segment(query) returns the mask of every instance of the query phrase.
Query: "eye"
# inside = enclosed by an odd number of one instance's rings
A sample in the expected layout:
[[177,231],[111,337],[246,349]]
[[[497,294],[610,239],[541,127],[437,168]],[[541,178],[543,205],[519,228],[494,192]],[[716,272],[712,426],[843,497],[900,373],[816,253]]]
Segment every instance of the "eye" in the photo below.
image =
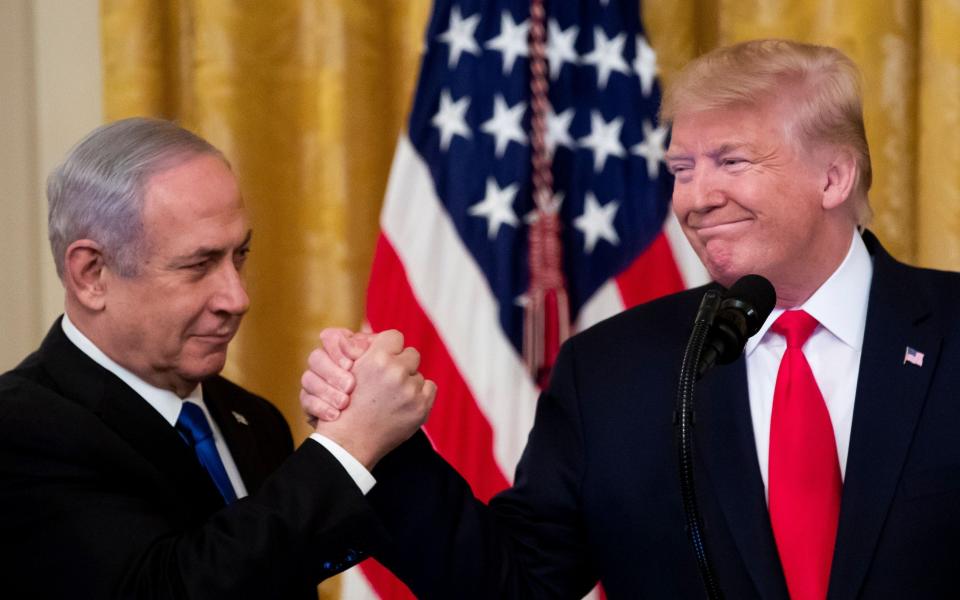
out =
[[233,258],[234,265],[237,270],[239,270],[242,268],[246,261],[250,252],[250,247],[242,247],[235,252]]
[[721,166],[727,166],[734,167],[743,166],[749,164],[747,160],[743,158],[739,157],[728,157],[721,159]]
[[677,182],[684,183],[691,179],[693,169],[692,165],[685,163],[668,164],[668,171],[675,176]]
[[188,270],[202,272],[208,270],[210,266],[212,261],[209,259],[205,259],[184,266],[183,268]]

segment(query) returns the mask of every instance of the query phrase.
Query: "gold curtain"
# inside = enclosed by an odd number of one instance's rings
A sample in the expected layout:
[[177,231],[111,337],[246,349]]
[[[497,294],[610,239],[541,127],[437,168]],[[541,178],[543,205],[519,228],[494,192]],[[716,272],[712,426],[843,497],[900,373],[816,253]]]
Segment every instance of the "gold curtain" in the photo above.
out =
[[[308,432],[298,407],[299,374],[321,328],[332,323],[356,327],[362,322],[365,283],[377,230],[377,220],[394,146],[410,105],[431,0],[101,0],[106,112],[109,121],[138,114],[174,118],[223,149],[239,175],[254,229],[254,244],[247,275],[252,308],[231,351],[226,375],[279,404],[300,439]],[[714,46],[757,37],[785,37],[839,46],[862,67],[865,83],[865,112],[875,174],[871,198],[875,213],[872,227],[896,257],[921,265],[960,271],[960,0],[650,0],[643,4],[645,23],[667,80],[686,60]]]

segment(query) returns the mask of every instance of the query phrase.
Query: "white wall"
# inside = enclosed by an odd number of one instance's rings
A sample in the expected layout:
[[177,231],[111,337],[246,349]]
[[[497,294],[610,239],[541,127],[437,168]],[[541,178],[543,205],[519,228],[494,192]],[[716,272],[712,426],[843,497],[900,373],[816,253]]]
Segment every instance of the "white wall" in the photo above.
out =
[[47,174],[74,143],[103,120],[98,0],[0,0],[0,349],[0,372],[5,371],[35,348],[62,307],[62,292],[55,274],[46,241],[44,183]]

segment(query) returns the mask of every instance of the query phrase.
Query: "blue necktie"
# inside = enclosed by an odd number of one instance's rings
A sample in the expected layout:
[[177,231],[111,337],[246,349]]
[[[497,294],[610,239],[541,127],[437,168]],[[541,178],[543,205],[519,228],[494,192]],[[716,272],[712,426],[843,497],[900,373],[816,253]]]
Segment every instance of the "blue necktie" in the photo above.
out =
[[175,427],[187,443],[194,449],[198,459],[208,472],[227,504],[234,502],[237,498],[222,461],[217,451],[213,437],[213,433],[203,411],[198,405],[184,401]]

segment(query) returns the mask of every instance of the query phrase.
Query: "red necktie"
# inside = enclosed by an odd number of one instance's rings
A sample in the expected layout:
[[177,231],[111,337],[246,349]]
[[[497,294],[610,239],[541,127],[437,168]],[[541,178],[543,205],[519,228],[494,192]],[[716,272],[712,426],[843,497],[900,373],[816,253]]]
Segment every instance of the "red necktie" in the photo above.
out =
[[786,311],[770,328],[787,339],[787,346],[778,371],[772,410],[769,455],[769,509],[772,527],[791,600],[822,600],[826,597],[836,535],[842,486],[834,434],[829,414],[810,367],[801,349],[819,323],[805,311]]

